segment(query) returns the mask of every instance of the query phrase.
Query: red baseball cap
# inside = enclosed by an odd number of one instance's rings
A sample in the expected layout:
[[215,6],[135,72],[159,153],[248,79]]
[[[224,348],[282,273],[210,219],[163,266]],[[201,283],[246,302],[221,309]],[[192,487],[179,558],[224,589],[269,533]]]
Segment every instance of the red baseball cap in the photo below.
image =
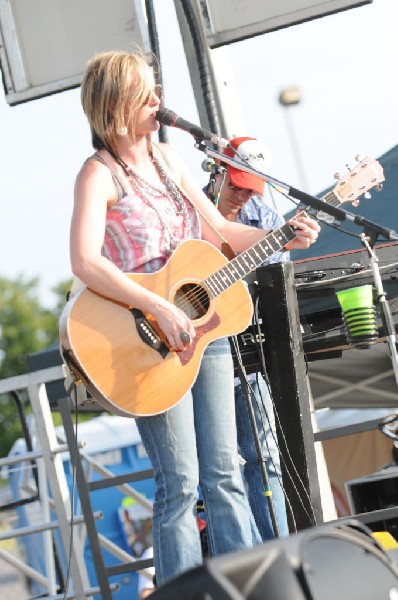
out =
[[[228,147],[224,149],[223,154],[264,173],[268,171],[271,161],[271,156],[270,151],[255,138],[247,137],[238,137],[230,140],[229,143],[232,148]],[[226,166],[232,184],[240,188],[249,189],[261,195],[264,195],[264,180],[258,176],[236,168],[227,164]]]

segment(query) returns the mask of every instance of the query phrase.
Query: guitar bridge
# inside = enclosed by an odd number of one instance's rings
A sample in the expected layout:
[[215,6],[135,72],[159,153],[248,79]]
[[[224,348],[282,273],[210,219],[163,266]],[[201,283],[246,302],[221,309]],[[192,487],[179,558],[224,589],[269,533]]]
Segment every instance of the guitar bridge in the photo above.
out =
[[141,339],[149,346],[155,350],[157,350],[162,357],[165,358],[169,352],[169,349],[163,341],[145,316],[143,312],[138,309],[132,308],[130,311],[135,319],[137,331]]

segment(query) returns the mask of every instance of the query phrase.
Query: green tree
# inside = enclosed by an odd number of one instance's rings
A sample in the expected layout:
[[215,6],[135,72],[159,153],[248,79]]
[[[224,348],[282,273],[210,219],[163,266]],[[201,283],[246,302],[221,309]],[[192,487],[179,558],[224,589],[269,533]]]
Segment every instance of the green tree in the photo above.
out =
[[[58,341],[58,322],[61,311],[65,303],[66,292],[69,288],[70,282],[59,283],[53,290],[57,300],[56,306],[53,310],[43,307],[39,298],[39,279],[35,277],[30,279],[20,276],[13,280],[0,277],[0,378],[3,379],[28,372],[27,356],[39,351]],[[9,394],[0,396],[0,456],[6,455],[15,439],[21,435],[21,429],[14,402]],[[26,402],[26,397],[22,395]]]

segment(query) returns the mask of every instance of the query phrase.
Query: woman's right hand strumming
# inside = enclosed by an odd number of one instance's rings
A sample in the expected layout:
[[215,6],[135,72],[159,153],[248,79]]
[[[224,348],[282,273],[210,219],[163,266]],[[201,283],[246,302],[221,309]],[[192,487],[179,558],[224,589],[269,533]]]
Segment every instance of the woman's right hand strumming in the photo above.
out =
[[190,345],[196,336],[196,333],[191,321],[183,311],[170,302],[160,297],[159,300],[155,303],[155,307],[151,309],[151,313],[155,318],[157,322],[167,339],[168,343],[172,349],[179,351],[183,350]]

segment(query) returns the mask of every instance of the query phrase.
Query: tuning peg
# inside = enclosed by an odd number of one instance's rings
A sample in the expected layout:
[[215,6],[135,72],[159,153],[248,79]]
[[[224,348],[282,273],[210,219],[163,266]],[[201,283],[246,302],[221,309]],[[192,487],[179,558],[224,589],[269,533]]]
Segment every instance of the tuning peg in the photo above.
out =
[[336,180],[340,179],[341,176],[340,173],[336,172],[334,174],[334,179],[336,179]]
[[383,185],[384,184],[380,183],[378,184],[374,187],[375,191],[382,191],[383,187]]
[[371,196],[370,192],[366,191],[368,192],[365,192],[364,197],[366,199],[370,199],[371,197]]
[[361,155],[356,155],[355,159],[356,159],[357,162],[361,162],[362,161],[364,157]]

